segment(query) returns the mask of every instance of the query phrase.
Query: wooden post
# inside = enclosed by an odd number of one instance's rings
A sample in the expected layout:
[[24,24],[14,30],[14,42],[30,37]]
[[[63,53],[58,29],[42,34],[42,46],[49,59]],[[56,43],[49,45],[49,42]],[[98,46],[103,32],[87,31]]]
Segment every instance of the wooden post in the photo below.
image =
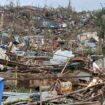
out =
[[[0,26],[0,31],[2,31],[4,22],[4,13],[1,14]],[[2,38],[1,40],[1,45],[2,43]]]
[[42,84],[42,80],[40,80],[40,105],[42,105],[42,91],[41,86]]
[[1,13],[1,19],[0,22],[1,20],[0,25],[1,30],[2,30],[4,22],[4,13]]

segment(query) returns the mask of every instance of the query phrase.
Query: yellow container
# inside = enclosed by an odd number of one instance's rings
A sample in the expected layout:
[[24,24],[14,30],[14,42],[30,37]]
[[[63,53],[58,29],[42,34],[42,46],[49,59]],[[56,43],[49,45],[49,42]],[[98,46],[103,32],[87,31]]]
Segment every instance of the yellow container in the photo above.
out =
[[72,84],[69,80],[68,82],[61,82],[60,85],[60,94],[70,94],[72,91]]

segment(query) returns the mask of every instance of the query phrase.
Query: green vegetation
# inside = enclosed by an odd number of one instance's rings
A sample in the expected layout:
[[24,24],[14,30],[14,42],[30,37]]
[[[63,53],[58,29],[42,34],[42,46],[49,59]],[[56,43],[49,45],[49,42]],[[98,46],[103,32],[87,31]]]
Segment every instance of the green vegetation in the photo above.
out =
[[95,22],[98,27],[99,27],[98,34],[99,38],[100,38],[104,39],[105,37],[105,8],[103,8],[103,9],[98,11],[97,13],[96,11],[95,18]]

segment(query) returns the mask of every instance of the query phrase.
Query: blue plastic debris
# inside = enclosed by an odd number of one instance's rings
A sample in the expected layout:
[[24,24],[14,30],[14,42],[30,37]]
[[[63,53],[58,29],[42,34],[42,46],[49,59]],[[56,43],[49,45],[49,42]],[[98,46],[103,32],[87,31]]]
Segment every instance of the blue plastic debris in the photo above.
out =
[[0,78],[0,105],[1,105],[2,101],[2,99],[4,88],[4,79],[2,78]]

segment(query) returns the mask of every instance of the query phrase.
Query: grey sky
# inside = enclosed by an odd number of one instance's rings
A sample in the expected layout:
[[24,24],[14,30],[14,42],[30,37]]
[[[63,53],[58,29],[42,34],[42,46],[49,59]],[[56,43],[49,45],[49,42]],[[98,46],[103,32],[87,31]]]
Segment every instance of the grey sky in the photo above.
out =
[[[105,5],[105,0],[71,0],[72,7],[76,9],[75,10],[79,11],[84,10],[92,10],[101,8],[100,2],[101,3],[102,3],[104,7]],[[46,4],[49,6],[54,7],[56,7],[60,5],[60,6],[64,6],[64,7],[68,5],[68,0],[20,0],[20,4],[23,5],[32,5],[32,4],[36,6],[38,6],[38,5],[42,7]],[[17,2],[16,1],[18,0],[0,0],[0,4],[3,5],[7,4],[11,1]]]

